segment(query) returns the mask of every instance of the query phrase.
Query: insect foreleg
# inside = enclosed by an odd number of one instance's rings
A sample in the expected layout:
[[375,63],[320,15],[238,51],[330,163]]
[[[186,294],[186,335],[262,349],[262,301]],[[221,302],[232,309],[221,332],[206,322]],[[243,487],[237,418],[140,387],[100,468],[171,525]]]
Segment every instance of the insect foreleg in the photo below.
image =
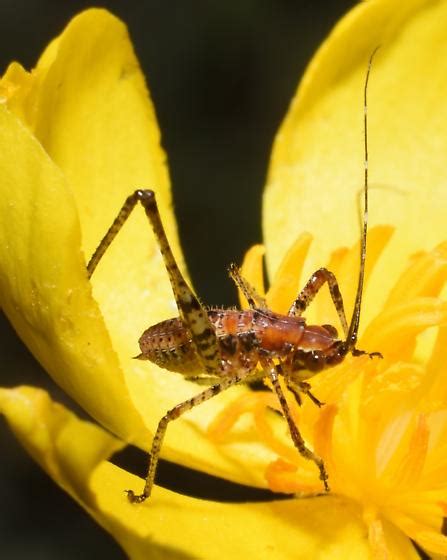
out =
[[282,374],[280,363],[275,365],[271,360],[267,360],[263,361],[263,365],[271,381],[278,399],[285,418],[288,424],[290,433],[293,441],[296,448],[303,457],[314,462],[320,472],[320,478],[322,481],[326,492],[330,491],[328,483],[328,475],[323,460],[311,450],[307,446],[302,436],[291,415],[290,409],[285,396],[282,390],[279,380],[279,375]]
[[259,295],[255,289],[241,274],[239,268],[235,264],[231,264],[228,270],[229,274],[231,278],[239,289],[240,289],[248,303],[251,308],[267,309],[267,304],[265,299]]
[[322,407],[324,403],[319,400],[311,391],[311,387],[310,384],[304,381],[301,381],[297,383],[290,379],[286,378],[286,383],[288,388],[292,393],[294,395],[298,405],[301,406],[302,402],[301,401],[301,397],[300,393],[306,394],[318,407]]
[[241,381],[251,372],[249,371],[243,371],[224,378],[218,383],[208,388],[197,395],[179,404],[167,412],[160,421],[153,439],[149,462],[148,471],[144,488],[142,494],[137,495],[131,490],[127,490],[128,500],[133,503],[139,503],[144,501],[150,496],[154,482],[157,466],[162,445],[169,422],[178,418],[186,412],[198,405],[208,400]]
[[323,285],[327,282],[331,297],[338,314],[345,336],[348,334],[348,326],[344,308],[343,299],[335,275],[325,268],[321,268],[314,272],[288,311],[288,315],[296,316],[301,315],[312,301]]

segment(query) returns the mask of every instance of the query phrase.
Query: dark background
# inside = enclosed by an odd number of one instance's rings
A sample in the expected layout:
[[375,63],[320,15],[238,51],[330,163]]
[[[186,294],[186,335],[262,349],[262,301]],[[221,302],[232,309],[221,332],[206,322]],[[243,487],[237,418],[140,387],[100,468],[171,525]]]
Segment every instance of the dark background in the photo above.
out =
[[[272,141],[306,65],[322,40],[339,18],[354,4],[353,0],[324,1],[248,0],[149,1],[95,2],[96,6],[105,6],[126,22],[151,91],[169,161],[176,211],[183,248],[194,285],[206,304],[236,304],[235,294],[224,269],[231,261],[239,262],[248,246],[261,241],[261,197]],[[6,559],[32,559],[124,558],[122,550],[31,461],[9,432],[4,421],[0,420],[0,556]],[[0,68],[3,73],[9,61],[18,60],[28,69],[32,68],[45,45],[61,31],[70,17],[92,4],[71,0],[0,0]],[[0,314],[0,385],[8,386],[25,383],[46,387],[59,400],[65,400],[15,336]],[[165,468],[165,478],[169,478],[172,469]]]

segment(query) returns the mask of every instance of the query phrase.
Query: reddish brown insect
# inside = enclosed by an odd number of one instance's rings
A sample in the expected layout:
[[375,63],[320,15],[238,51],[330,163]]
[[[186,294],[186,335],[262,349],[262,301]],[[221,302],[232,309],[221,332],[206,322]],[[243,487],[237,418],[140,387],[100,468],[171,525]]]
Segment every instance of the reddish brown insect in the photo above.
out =
[[[364,88],[364,142],[365,158],[364,181],[364,207],[358,283],[353,313],[348,327],[342,298],[335,275],[323,267],[314,273],[291,306],[287,315],[278,314],[268,309],[264,300],[242,276],[235,264],[230,267],[230,275],[249,303],[250,309],[243,311],[228,309],[208,309],[203,306],[186,283],[175,261],[161,221],[154,192],[150,190],[138,190],[129,196],[89,262],[87,269],[90,277],[105,252],[139,201],[144,208],[160,248],[173,290],[180,317],[163,321],[147,329],[139,340],[141,352],[139,359],[152,361],[162,368],[184,375],[187,379],[211,385],[200,393],[170,409],[160,421],[153,439],[146,482],[142,493],[137,495],[131,490],[126,491],[131,502],[142,502],[150,496],[163,440],[169,422],[196,406],[238,383],[261,375],[269,377],[278,398],[294,444],[303,457],[314,462],[318,468],[325,490],[329,491],[328,476],[322,459],[308,448],[291,416],[290,409],[279,381],[280,375],[300,405],[302,392],[318,406],[323,405],[311,392],[307,379],[322,370],[340,363],[348,353],[357,356],[366,353],[356,348],[360,316],[366,258],[368,195],[367,89],[373,54],[369,62]],[[327,283],[344,332],[344,339],[339,339],[335,328],[330,325],[307,325],[302,314],[320,289]]]

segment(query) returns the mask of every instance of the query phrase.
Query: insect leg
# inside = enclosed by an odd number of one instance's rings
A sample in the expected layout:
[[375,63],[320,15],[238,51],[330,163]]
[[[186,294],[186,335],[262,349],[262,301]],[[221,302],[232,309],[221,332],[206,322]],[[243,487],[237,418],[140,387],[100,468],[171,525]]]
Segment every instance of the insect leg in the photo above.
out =
[[88,272],[90,277],[100,260],[137,203],[141,203],[150,222],[164,260],[181,318],[190,332],[193,344],[204,370],[209,373],[221,373],[221,361],[216,334],[210,322],[206,311],[187,284],[178,267],[172,252],[164,230],[155,197],[155,193],[151,190],[137,190],[127,198],[121,210],[93,255],[87,267]]
[[348,326],[344,308],[343,299],[335,275],[325,268],[321,268],[314,272],[288,311],[288,315],[296,316],[302,314],[314,298],[323,285],[327,282],[331,297],[338,314],[345,336],[348,334]]
[[300,393],[304,393],[319,407],[323,406],[324,403],[319,400],[311,391],[311,387],[310,384],[304,381],[301,381],[297,383],[290,379],[286,377],[286,383],[288,388],[294,396],[296,400],[298,405],[301,406],[302,402],[301,401],[301,397]]
[[235,264],[231,264],[228,270],[229,274],[231,278],[239,289],[240,289],[248,303],[250,308],[254,308],[267,309],[267,304],[264,298],[260,296],[252,285],[242,276],[239,268]]
[[149,462],[148,471],[144,488],[142,494],[137,495],[131,490],[127,490],[128,499],[132,503],[140,503],[150,497],[155,478],[156,470],[163,441],[169,422],[178,418],[186,412],[215,396],[232,386],[238,383],[251,373],[250,371],[241,371],[234,375],[223,378],[220,382],[206,389],[197,395],[179,404],[167,412],[160,421],[153,439]]
[[90,278],[110,245],[127,220],[139,200],[138,196],[134,193],[127,198],[114,221],[96,249],[89,261],[87,267],[88,277]]
[[295,446],[301,455],[305,458],[314,462],[320,472],[320,478],[322,481],[326,492],[330,491],[328,483],[328,475],[323,460],[311,450],[307,447],[303,438],[291,415],[290,409],[280,384],[278,376],[282,374],[282,372],[280,364],[275,364],[269,360],[263,361],[263,365],[267,371],[277,396],[285,418],[288,424],[290,433]]

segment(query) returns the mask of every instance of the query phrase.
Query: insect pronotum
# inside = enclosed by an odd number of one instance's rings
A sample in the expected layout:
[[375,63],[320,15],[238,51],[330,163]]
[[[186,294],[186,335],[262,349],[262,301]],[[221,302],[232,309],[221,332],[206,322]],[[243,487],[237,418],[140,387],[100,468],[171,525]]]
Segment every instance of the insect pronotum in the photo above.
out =
[[[137,358],[151,361],[162,368],[182,374],[185,378],[210,386],[168,411],[159,422],[152,444],[146,480],[141,495],[127,489],[128,500],[133,503],[144,502],[151,494],[163,440],[169,423],[191,409],[236,384],[260,376],[269,377],[288,425],[293,443],[302,456],[316,464],[325,491],[329,492],[328,476],[323,460],[307,446],[297,426],[293,420],[287,400],[279,381],[281,376],[288,389],[301,405],[301,394],[307,395],[319,408],[323,404],[312,393],[307,380],[318,372],[341,362],[349,352],[356,357],[367,352],[356,349],[362,300],[366,255],[368,222],[368,170],[367,91],[374,51],[369,60],[364,86],[364,196],[363,225],[361,234],[359,276],[353,312],[349,326],[346,318],[343,301],[336,278],[329,270],[322,268],[314,272],[291,306],[286,316],[267,309],[265,301],[241,275],[237,265],[230,265],[229,274],[248,302],[249,310],[205,308],[185,281],[176,263],[163,227],[156,201],[155,193],[151,190],[136,190],[127,199],[88,263],[87,270],[90,277],[108,248],[138,202],[143,206],[157,240],[172,287],[180,317],[163,321],[147,329],[139,339],[141,353]],[[326,282],[343,329],[344,338],[339,339],[336,328],[330,325],[307,325],[302,314]],[[381,355],[374,351],[370,356]]]

